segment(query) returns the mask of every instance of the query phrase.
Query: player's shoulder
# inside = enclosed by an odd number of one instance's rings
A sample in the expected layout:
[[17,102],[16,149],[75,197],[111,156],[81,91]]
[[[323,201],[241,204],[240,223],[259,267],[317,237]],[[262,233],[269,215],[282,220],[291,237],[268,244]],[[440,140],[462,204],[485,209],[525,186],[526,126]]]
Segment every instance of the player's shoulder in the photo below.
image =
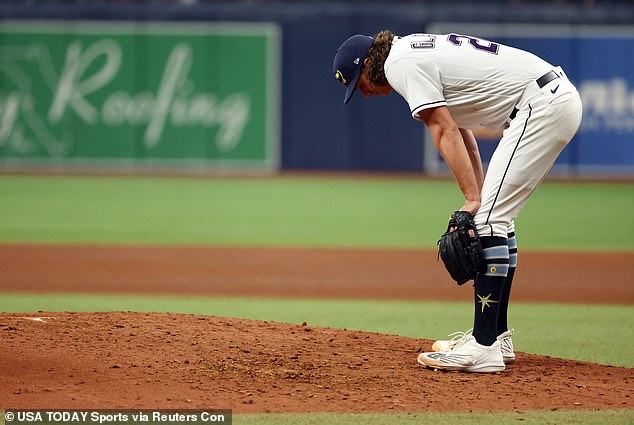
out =
[[395,36],[390,52],[385,62],[385,69],[392,67],[397,63],[401,64],[415,62],[419,63],[426,61],[426,55],[420,55],[424,52],[432,52],[437,46],[436,42],[438,35],[432,34],[416,33],[405,36]]
[[415,33],[405,36],[395,36],[393,42],[393,46],[397,51],[408,52],[426,50],[428,50],[436,48],[438,38],[443,36],[437,34],[419,33]]
[[394,38],[390,54],[393,60],[406,56],[419,57],[424,57],[430,54],[436,53],[440,50],[444,48],[447,36],[441,34],[415,33],[405,36]]

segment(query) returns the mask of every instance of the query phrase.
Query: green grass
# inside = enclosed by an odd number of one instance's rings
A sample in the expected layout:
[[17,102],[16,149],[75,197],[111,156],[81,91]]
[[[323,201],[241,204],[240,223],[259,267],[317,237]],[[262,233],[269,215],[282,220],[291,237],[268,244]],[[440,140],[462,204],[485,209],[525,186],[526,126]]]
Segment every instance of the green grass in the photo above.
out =
[[309,415],[287,414],[274,414],[233,415],[233,424],[238,425],[319,425],[325,424],[334,425],[356,424],[379,425],[422,425],[426,424],[477,425],[487,425],[491,424],[502,425],[560,425],[564,424],[605,425],[625,425],[634,423],[634,409],[613,409],[596,411],[537,411],[515,412],[479,413],[426,413],[374,414],[317,414]]
[[[124,311],[186,313],[273,321],[299,324],[306,321],[309,325],[360,330],[430,339],[444,338],[448,333],[470,327],[472,322],[471,303],[444,302],[319,300],[289,299],[237,298],[80,295],[62,294],[16,294],[6,293],[0,295],[0,311],[11,312],[56,311]],[[511,325],[517,329],[513,340],[518,351],[634,368],[634,306],[575,305],[514,303],[510,315]],[[614,344],[614,335],[619,336],[619,344]]]
[[[372,425],[427,425],[447,424],[456,425],[515,425],[519,423],[526,425],[559,425],[566,424],[573,425],[577,424],[592,425],[624,425],[631,424],[634,419],[634,409],[607,409],[596,411],[579,410],[569,411],[532,411],[477,413],[399,413],[377,414],[337,414],[331,413],[309,414],[233,414],[232,423],[236,425],[320,425],[324,424],[335,425],[357,424]],[[5,411],[0,410],[0,425],[9,424],[5,420],[4,415]]]
[[540,186],[529,200],[517,219],[518,239],[523,246],[533,249],[562,250],[594,250],[605,251],[617,249],[634,250],[634,241],[627,241],[615,234],[622,230],[625,234],[634,235],[634,223],[625,223],[623,219],[624,212],[634,209],[634,183],[626,185],[618,184],[584,183],[582,184],[546,183]]
[[[28,243],[153,244],[316,246],[434,247],[451,211],[462,205],[461,196],[454,182],[425,180],[419,177],[326,178],[308,177],[238,178],[162,178],[5,176],[0,176],[0,242]],[[521,249],[616,250],[634,250],[634,221],[622,219],[624,212],[634,210],[634,184],[573,184],[551,183],[542,185],[531,199],[518,220],[518,238]]]
[[[0,198],[9,200],[0,211],[0,237],[7,242],[145,243],[166,244],[297,245],[418,245],[424,240],[419,233],[424,216],[420,198],[424,196],[419,185],[403,182],[295,179],[181,179],[25,177],[1,177],[0,182]],[[441,196],[444,184],[427,187],[429,196]],[[447,212],[443,212],[438,219],[442,223]]]

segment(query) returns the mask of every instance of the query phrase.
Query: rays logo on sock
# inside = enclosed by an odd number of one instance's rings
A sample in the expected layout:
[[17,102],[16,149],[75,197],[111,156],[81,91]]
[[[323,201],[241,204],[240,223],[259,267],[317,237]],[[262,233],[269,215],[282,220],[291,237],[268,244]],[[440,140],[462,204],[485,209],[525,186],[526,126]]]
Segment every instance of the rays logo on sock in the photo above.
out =
[[498,303],[498,301],[489,298],[493,295],[491,294],[490,294],[484,297],[478,294],[476,294],[479,299],[478,303],[481,303],[482,307],[481,313],[485,313],[484,312],[485,307],[491,307],[492,302],[493,303]]

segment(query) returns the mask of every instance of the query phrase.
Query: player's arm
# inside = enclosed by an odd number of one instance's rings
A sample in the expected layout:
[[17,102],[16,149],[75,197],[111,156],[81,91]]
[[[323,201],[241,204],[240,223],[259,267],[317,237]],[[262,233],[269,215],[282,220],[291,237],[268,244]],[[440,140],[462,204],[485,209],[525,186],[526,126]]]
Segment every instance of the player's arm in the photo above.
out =
[[461,128],[460,131],[466,148],[474,171],[479,190],[481,192],[483,187],[484,179],[484,174],[482,162],[478,147],[477,142],[473,133],[471,130]]
[[475,143],[475,138],[467,142],[463,139],[463,135],[454,120],[446,106],[441,106],[422,110],[418,115],[426,124],[432,136],[435,145],[452,172],[465,198],[465,203],[461,210],[468,211],[474,216],[480,206],[480,187],[474,166],[467,148],[467,144]]

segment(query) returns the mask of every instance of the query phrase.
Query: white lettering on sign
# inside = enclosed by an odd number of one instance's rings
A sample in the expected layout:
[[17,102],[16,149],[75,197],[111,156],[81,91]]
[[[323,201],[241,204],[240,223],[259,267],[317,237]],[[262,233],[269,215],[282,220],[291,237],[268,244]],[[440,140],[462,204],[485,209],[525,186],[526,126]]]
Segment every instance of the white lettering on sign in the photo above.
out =
[[[189,76],[194,58],[192,47],[187,43],[176,44],[168,54],[157,89],[135,93],[109,88],[123,67],[123,57],[120,45],[114,40],[105,38],[86,46],[75,40],[68,45],[59,75],[53,67],[48,49],[41,45],[6,49],[0,52],[0,77],[8,79],[10,89],[0,90],[0,147],[9,146],[12,151],[26,154],[34,151],[37,145],[43,146],[49,154],[56,156],[64,154],[72,148],[73,143],[63,123],[71,113],[87,124],[114,127],[126,125],[144,128],[143,141],[146,148],[153,148],[160,143],[166,127],[217,127],[215,143],[220,151],[227,152],[236,148],[251,117],[251,99],[248,93],[240,92],[231,93],[222,98],[215,93],[198,91]],[[45,118],[36,111],[31,79],[34,74],[25,72],[19,67],[25,62],[40,69],[43,80],[51,89],[52,99]],[[106,96],[100,104],[93,100],[100,93]],[[61,134],[54,135],[53,128],[61,125]]]
[[609,80],[583,80],[579,86],[579,90],[584,110],[582,125],[582,130],[603,131],[609,131],[617,133],[634,133],[634,90],[628,88],[627,80],[620,78],[614,78]]
[[[92,44],[82,55],[80,42],[74,42],[69,45],[66,53],[65,64],[59,79],[48,116],[50,122],[56,124],[63,118],[66,108],[70,107],[86,122],[92,124],[97,123],[98,112],[84,97],[108,84],[120,69],[121,63],[121,52],[118,44],[111,40],[104,39]],[[105,56],[105,63],[98,71],[82,80],[87,68],[101,56]]]

